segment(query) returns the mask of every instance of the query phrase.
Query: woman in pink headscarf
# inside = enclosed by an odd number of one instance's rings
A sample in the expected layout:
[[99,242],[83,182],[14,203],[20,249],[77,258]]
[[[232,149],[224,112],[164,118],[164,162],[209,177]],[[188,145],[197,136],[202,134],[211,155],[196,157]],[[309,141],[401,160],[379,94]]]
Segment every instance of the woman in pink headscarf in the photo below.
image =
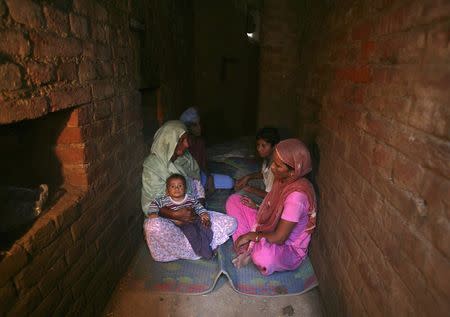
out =
[[269,275],[276,271],[295,270],[306,257],[311,234],[315,226],[316,204],[316,199],[313,186],[304,176],[312,170],[310,154],[305,145],[297,139],[287,139],[277,144],[274,151],[271,168],[275,179],[271,190],[266,196],[258,210],[247,206],[240,195],[235,194],[229,197],[226,204],[227,213],[237,219],[238,227],[233,236],[238,256],[232,261],[238,268],[246,264],[251,259],[263,275]]

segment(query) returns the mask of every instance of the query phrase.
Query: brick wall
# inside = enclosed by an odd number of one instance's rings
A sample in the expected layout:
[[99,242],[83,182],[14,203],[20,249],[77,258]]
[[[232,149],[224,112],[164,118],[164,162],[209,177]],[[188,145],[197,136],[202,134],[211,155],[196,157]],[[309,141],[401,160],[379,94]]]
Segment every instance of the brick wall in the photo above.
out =
[[66,193],[42,216],[37,220],[26,234],[18,240],[0,261],[0,315],[12,316],[37,315],[75,316],[100,314],[118,279],[126,268],[141,238],[142,214],[140,210],[140,181],[143,156],[142,123],[140,112],[141,99],[136,87],[136,69],[134,52],[137,48],[131,43],[132,33],[129,26],[130,7],[127,1],[107,1],[97,2],[89,0],[56,1],[0,0],[0,124],[8,124],[24,120],[33,120],[55,113],[68,111],[62,130],[55,138],[54,153],[61,164],[63,183]]
[[144,1],[146,8],[146,13],[149,31],[146,36],[147,44],[145,59],[151,74],[151,82],[160,88],[160,100],[162,108],[163,120],[174,119],[178,119],[179,115],[188,107],[192,106],[194,102],[194,71],[193,18],[194,5],[192,0],[172,0],[168,1],[150,0]]
[[298,1],[286,0],[281,1],[273,0],[264,1],[261,13],[260,58],[259,62],[260,66],[260,72],[258,124],[261,127],[265,125],[272,125],[277,126],[284,130],[288,130],[289,134],[297,135],[299,128],[299,116],[298,99],[296,91],[299,73],[299,33],[298,12],[299,5]]
[[209,144],[221,142],[244,135],[252,135],[256,132],[258,84],[258,48],[256,44],[252,44],[246,35],[247,11],[246,1],[215,1],[195,0],[194,5],[195,17],[194,21],[195,55],[195,105],[199,108],[204,136]]
[[[450,189],[449,97],[448,88],[450,80],[449,58],[450,8],[448,1],[398,1],[340,1],[338,5],[328,1],[319,6],[311,1],[298,10],[300,30],[300,65],[298,73],[299,112],[320,113],[318,144],[320,148],[321,160],[319,170],[320,206],[318,227],[312,245],[312,258],[320,283],[320,290],[329,315],[371,316],[416,315],[445,316],[450,310],[450,264],[449,207]],[[283,62],[278,56],[273,63]],[[314,123],[316,118],[312,115],[309,120]]]

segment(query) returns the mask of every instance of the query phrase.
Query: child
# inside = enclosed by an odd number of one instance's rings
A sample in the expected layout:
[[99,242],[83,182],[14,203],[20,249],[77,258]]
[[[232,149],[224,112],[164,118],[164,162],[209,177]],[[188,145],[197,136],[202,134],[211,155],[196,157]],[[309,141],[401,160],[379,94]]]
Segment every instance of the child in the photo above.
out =
[[184,208],[191,209],[198,215],[193,223],[186,223],[176,220],[172,220],[182,231],[188,240],[196,254],[204,258],[209,259],[213,256],[213,252],[210,245],[213,237],[213,233],[211,229],[211,224],[209,215],[206,209],[194,198],[186,193],[186,180],[184,176],[180,174],[173,174],[166,179],[166,195],[153,200],[149,207],[148,214],[153,213],[158,213],[160,208],[165,207],[175,211]]
[[[235,190],[241,190],[252,195],[254,200],[244,195],[242,196],[241,201],[249,207],[257,209],[258,205],[254,202],[256,201],[260,203],[271,189],[273,181],[273,175],[270,168],[272,162],[272,158],[274,147],[280,140],[279,134],[277,129],[272,127],[264,127],[257,132],[256,137],[256,148],[259,155],[263,160],[261,172],[249,174],[236,181]],[[251,180],[255,180],[257,179],[263,179],[264,183],[264,190],[247,184]]]

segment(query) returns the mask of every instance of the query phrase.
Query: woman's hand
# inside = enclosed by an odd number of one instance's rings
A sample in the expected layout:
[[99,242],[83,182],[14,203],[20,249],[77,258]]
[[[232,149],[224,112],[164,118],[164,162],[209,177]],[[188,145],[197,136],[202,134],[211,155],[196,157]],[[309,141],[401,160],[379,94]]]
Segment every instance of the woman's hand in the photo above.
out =
[[194,211],[192,208],[182,208],[174,212],[175,220],[181,221],[183,223],[193,223],[196,219],[198,216]]
[[240,200],[242,204],[243,204],[248,207],[254,209],[258,209],[258,206],[253,200],[246,196],[241,196]]
[[211,226],[211,223],[209,215],[207,212],[202,212],[204,213],[200,214],[200,217],[202,224],[203,225],[208,228]]
[[235,190],[237,191],[243,189],[248,183],[250,179],[249,180],[249,176],[245,176],[236,181],[235,186]]

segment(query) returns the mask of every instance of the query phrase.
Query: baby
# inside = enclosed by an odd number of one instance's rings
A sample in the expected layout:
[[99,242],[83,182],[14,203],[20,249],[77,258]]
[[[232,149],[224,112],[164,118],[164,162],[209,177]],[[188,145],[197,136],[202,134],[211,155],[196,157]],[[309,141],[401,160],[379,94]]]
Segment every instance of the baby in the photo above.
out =
[[211,224],[209,214],[205,208],[193,197],[187,194],[186,193],[186,180],[184,176],[180,174],[173,174],[166,179],[166,195],[157,198],[152,201],[149,207],[148,213],[158,213],[161,207],[165,207],[175,211],[184,208],[191,209],[198,215],[193,223],[185,223],[178,220],[171,219],[182,231],[188,240],[193,249],[196,254],[204,258],[209,259],[214,255],[210,245],[213,237],[213,233],[211,229]]

